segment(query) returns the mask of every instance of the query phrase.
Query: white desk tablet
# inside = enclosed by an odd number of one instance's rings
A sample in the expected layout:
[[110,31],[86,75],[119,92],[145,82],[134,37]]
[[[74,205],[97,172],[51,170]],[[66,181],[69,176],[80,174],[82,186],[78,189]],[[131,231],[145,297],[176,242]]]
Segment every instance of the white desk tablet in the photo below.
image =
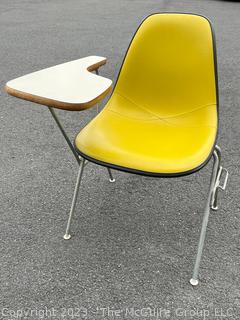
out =
[[97,103],[106,95],[111,91],[112,80],[111,80],[90,72],[98,69],[98,68],[106,63],[106,58],[97,56],[90,56],[61,64],[35,72],[26,75],[7,82],[5,89],[10,95],[44,105],[62,109],[76,111],[86,109]]

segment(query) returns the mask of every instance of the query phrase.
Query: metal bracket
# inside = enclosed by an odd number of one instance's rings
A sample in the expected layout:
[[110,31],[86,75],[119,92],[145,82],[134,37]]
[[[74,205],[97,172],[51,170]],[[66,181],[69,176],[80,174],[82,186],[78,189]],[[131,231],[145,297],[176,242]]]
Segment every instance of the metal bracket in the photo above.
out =
[[[224,191],[226,188],[228,180],[229,174],[227,169],[220,166],[218,172],[215,183],[212,194],[211,201],[211,209],[216,211],[218,208],[215,204],[216,195],[217,191],[218,188]],[[225,177],[223,182],[221,185],[221,179],[225,172]]]

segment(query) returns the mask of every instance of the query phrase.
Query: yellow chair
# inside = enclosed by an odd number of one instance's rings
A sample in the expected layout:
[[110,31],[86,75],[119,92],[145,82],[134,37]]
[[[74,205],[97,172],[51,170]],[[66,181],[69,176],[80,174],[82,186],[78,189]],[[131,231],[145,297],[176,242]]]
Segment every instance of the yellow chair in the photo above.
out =
[[215,41],[211,24],[205,17],[192,14],[166,13],[159,13],[147,17],[140,25],[131,42],[126,54],[110,99],[102,111],[76,136],[75,143],[76,152],[84,159],[80,165],[71,208],[64,238],[71,239],[69,231],[84,167],[84,162],[87,160],[106,167],[137,174],[156,177],[177,177],[193,173],[204,167],[213,156],[214,162],[209,192],[205,208],[195,267],[190,283],[194,285],[198,285],[198,274],[210,209],[217,210],[217,195],[218,189],[225,189],[229,172],[220,165],[220,149],[216,144],[218,125],[218,98],[217,67]]

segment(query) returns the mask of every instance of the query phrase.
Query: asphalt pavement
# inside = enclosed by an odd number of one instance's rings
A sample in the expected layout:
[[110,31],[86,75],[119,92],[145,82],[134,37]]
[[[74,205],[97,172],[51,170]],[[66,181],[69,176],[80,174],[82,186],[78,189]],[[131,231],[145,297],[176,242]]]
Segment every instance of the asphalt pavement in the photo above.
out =
[[[240,210],[239,200],[240,186],[239,164],[240,138],[240,2],[213,0],[125,0],[121,1],[105,0],[50,0],[0,0],[0,7],[0,142],[0,187],[0,319],[81,319],[156,319],[158,309],[158,319],[240,319]],[[78,168],[46,107],[10,97],[3,90],[5,83],[11,79],[50,66],[89,55],[107,56],[108,62],[101,70],[102,75],[115,79],[126,49],[135,30],[143,18],[151,13],[164,11],[173,12],[192,12],[205,15],[211,19],[216,32],[218,55],[220,99],[220,130],[218,142],[223,151],[223,163],[230,173],[229,184],[226,192],[220,195],[219,211],[211,213],[200,273],[200,285],[195,289],[189,284],[195,257],[211,170],[211,163],[195,175],[174,179],[149,178],[113,171],[117,182],[113,184],[108,182],[106,170],[90,163],[85,172],[72,229],[74,235],[70,241],[62,240]],[[97,113],[95,108],[76,114],[62,111],[57,112],[71,138]],[[156,314],[145,314],[138,311],[148,307]],[[29,312],[24,314],[17,310]]]

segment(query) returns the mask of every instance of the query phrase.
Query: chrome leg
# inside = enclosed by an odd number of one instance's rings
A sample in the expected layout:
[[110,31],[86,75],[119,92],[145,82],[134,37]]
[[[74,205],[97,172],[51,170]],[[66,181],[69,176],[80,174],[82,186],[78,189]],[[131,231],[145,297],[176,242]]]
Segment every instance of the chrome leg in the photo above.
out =
[[112,172],[110,168],[107,168],[109,175],[109,180],[111,183],[115,182],[115,178],[113,177]]
[[[212,210],[217,211],[218,209],[218,188],[216,188],[215,193],[213,195],[213,199],[211,207]],[[219,173],[221,161],[221,151],[220,147],[216,145],[215,150],[217,153],[219,160],[218,171]]]
[[49,110],[59,128],[67,143],[72,152],[76,159],[78,163],[79,165],[81,161],[81,160],[74,148],[74,147],[71,142],[62,126],[53,108],[49,107],[48,108]]
[[79,170],[76,183],[73,197],[71,207],[67,224],[66,231],[64,237],[65,240],[69,240],[71,237],[70,233],[69,232],[72,218],[75,208],[80,185],[84,168],[85,163],[85,159],[83,159],[80,164]]
[[205,207],[203,219],[202,223],[202,227],[199,241],[197,255],[194,268],[193,275],[190,281],[191,285],[195,286],[198,285],[198,280],[199,268],[201,260],[204,244],[208,222],[210,210],[212,195],[215,185],[218,172],[220,164],[219,151],[216,146],[216,148],[213,154],[214,161],[213,168],[210,185],[209,191]]
[[[227,169],[222,167],[220,162],[219,161],[218,171],[214,187],[212,194],[211,203],[211,209],[215,211],[218,210],[218,205],[217,203],[218,199],[218,195],[219,189],[223,190],[223,192],[226,188],[228,180],[229,174]],[[216,146],[216,150],[218,154],[219,159],[221,159],[221,152],[220,148]],[[224,182],[221,182],[222,181]]]
[[[66,133],[57,116],[53,108],[52,107],[48,107],[49,110],[56,123],[60,130],[67,143],[69,147],[76,159],[79,165],[82,161],[80,156],[77,153],[74,147]],[[111,182],[115,182],[115,180],[113,177],[111,170],[108,168],[109,177],[109,181]],[[89,161],[85,161],[85,166],[88,162]],[[96,71],[96,74],[98,74],[98,71]]]

